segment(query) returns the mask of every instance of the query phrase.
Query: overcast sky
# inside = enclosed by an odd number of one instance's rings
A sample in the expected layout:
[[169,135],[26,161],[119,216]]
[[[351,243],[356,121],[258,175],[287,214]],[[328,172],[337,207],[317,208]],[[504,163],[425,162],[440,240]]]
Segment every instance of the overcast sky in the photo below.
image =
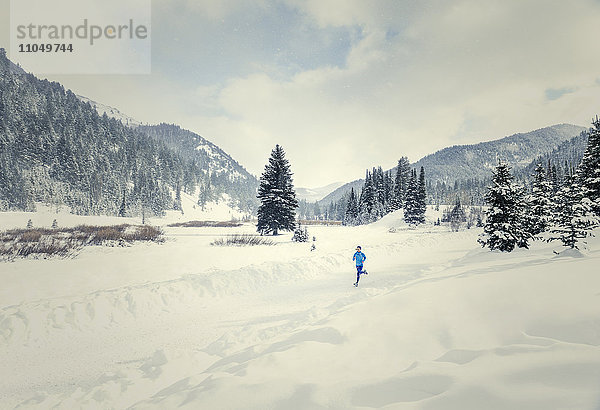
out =
[[290,161],[296,186],[315,187],[362,177],[366,168],[380,165],[390,169],[404,154],[414,161],[445,146],[480,142],[563,122],[589,126],[592,117],[600,113],[600,0],[468,0],[464,1],[346,0],[290,0],[268,1],[228,0],[153,0],[152,5],[152,75],[50,76],[75,92],[114,107],[145,123],[174,122],[216,143],[255,175],[260,175],[275,143],[282,145]]

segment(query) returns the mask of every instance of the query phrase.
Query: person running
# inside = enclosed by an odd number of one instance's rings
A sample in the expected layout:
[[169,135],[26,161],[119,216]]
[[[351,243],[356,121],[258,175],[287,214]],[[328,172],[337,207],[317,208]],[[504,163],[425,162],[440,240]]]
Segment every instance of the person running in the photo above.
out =
[[364,261],[366,260],[366,256],[361,250],[361,246],[357,246],[356,251],[353,257],[353,261],[355,261],[357,270],[357,280],[354,284],[355,287],[358,287],[359,280],[361,274],[368,274],[366,270],[363,270]]

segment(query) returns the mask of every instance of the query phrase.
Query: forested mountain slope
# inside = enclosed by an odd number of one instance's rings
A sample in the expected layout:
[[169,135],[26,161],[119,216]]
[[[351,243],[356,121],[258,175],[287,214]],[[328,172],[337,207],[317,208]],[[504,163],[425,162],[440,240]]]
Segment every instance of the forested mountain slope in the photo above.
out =
[[0,54],[0,210],[33,210],[36,202],[44,202],[58,207],[66,206],[78,214],[136,215],[142,213],[161,215],[166,210],[179,208],[179,193],[183,191],[199,196],[199,203],[218,197],[224,193],[229,195],[233,205],[249,211],[255,209],[257,180],[220,149],[197,135],[174,126],[162,125],[131,128],[106,115],[99,115],[95,108],[79,99],[75,94],[58,83],[40,80],[33,75],[16,71],[2,48]]

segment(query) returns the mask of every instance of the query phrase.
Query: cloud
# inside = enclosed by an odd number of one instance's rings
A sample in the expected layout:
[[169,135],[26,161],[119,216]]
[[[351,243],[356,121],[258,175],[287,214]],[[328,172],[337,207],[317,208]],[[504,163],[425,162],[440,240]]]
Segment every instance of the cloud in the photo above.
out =
[[600,36],[600,3],[591,0],[506,2],[490,0],[420,1],[378,0],[315,1],[286,0],[258,2],[258,6],[244,1],[159,0],[153,10],[153,43],[154,75],[149,78],[123,79],[121,95],[111,99],[111,89],[122,80],[113,78],[86,84],[87,90],[97,86],[98,99],[147,122],[173,121],[214,141],[255,174],[261,173],[273,145],[281,143],[290,158],[297,185],[322,186],[331,181],[357,179],[371,166],[393,167],[400,156],[407,155],[414,160],[449,145],[478,142],[562,122],[586,125],[600,107],[599,56],[589,45]]
[[550,88],[545,90],[545,93],[546,99],[551,100],[556,100],[567,94],[568,94],[572,93],[576,91],[576,88],[568,87],[564,87],[562,88]]
[[[344,67],[322,67],[301,72],[289,79],[274,78],[262,72],[232,80],[222,90],[219,102],[226,113],[244,130],[255,129],[258,138],[248,134],[247,153],[255,143],[266,152],[277,142],[287,146],[290,157],[295,157],[300,179],[316,185],[326,174],[330,180],[349,179],[362,175],[364,168],[380,164],[389,167],[402,155],[408,155],[414,160],[446,145],[477,142],[560,122],[582,123],[600,104],[588,91],[597,88],[596,78],[600,60],[581,39],[598,37],[599,9],[584,1],[566,4],[537,2],[458,1],[431,9],[410,10],[412,20],[396,24],[388,22],[377,9],[364,6],[365,2],[349,2],[346,8],[329,3],[310,2],[294,3],[321,26],[359,25],[364,33],[349,52]],[[572,108],[547,97],[557,95],[552,85],[567,81],[573,84],[569,98]],[[391,9],[392,15],[402,10]]]

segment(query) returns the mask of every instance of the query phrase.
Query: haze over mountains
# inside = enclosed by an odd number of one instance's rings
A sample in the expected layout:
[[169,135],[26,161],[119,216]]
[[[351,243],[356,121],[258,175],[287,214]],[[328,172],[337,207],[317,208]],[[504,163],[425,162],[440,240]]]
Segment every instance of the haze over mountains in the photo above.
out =
[[[496,140],[467,145],[459,145],[445,148],[412,163],[411,166],[418,169],[423,166],[425,170],[428,182],[432,186],[441,183],[452,186],[457,181],[465,181],[471,179],[482,180],[490,177],[492,170],[500,160],[506,161],[517,174],[520,170],[532,168],[532,163],[541,157],[548,159],[551,153],[567,155],[572,159],[577,159],[578,153],[583,153],[587,139],[580,134],[587,128],[569,124],[558,124],[529,132],[516,134]],[[361,188],[365,180],[360,179],[348,183],[340,187],[318,202],[322,205],[327,205],[332,202],[337,202],[353,188],[357,193]]]
[[334,182],[336,183],[329,184],[325,186],[316,188],[312,188],[296,187],[296,195],[299,200],[305,200],[308,202],[314,202],[318,201],[322,199],[330,193],[341,186],[346,184],[343,182]]

